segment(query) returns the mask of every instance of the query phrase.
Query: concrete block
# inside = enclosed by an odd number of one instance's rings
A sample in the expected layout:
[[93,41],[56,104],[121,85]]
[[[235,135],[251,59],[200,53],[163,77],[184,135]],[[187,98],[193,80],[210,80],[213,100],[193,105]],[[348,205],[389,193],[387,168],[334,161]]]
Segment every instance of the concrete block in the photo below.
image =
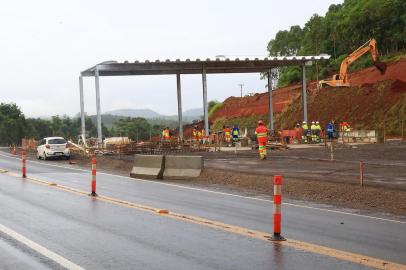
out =
[[344,132],[340,132],[340,135],[339,142],[354,143],[375,143],[378,141],[377,138],[377,134],[375,130],[352,130],[354,131]]
[[164,156],[160,155],[140,155],[136,154],[134,160],[134,165],[130,174],[131,178],[152,179],[163,179],[164,163]]
[[165,158],[165,169],[163,175],[163,179],[188,179],[198,177],[204,167],[204,162],[202,156],[176,156],[167,155]]
[[367,133],[367,137],[377,137],[376,131],[374,130],[368,130]]

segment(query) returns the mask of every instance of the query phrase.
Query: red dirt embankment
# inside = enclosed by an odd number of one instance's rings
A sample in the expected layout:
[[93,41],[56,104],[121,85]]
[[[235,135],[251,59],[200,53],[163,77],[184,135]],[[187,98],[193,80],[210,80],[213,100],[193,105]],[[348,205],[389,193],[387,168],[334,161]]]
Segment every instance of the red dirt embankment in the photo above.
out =
[[397,80],[406,82],[406,59],[402,59],[402,60],[394,62],[387,63],[387,69],[385,74],[381,74],[379,70],[377,70],[374,66],[355,72],[350,74],[349,77],[352,86],[361,86],[364,84],[374,84],[378,82],[389,80],[397,81]]
[[[210,120],[213,121],[218,118],[225,117],[225,118],[244,117],[254,115],[268,114],[269,108],[269,97],[268,93],[258,93],[253,96],[243,97],[244,98],[236,97],[230,97],[226,99],[223,103],[223,107],[218,110],[211,116]],[[301,90],[301,84],[296,84],[273,91],[273,108],[274,112],[279,113],[295,99],[300,94]]]
[[[338,88],[326,88],[314,93],[308,100],[308,118],[311,120],[319,120],[323,128],[331,120],[335,120],[336,122],[345,121],[349,122],[352,127],[356,129],[382,129],[385,121],[386,133],[394,135],[400,135],[402,126],[400,117],[402,108],[406,100],[406,82],[398,80],[387,80],[371,84],[365,83],[361,86]],[[295,102],[284,111],[278,118],[283,119],[283,128],[292,128],[295,123],[302,121],[302,107],[300,102]],[[279,120],[279,126],[282,125]]]
[[[228,118],[245,117],[253,115],[267,115],[269,111],[269,97],[268,93],[261,93],[253,96],[240,98],[236,97],[230,97],[223,102],[223,107],[214,113],[210,119],[210,122],[214,122],[217,118]],[[388,80],[394,80],[399,89],[403,89],[403,83],[406,83],[406,58],[399,61],[388,63],[387,69],[385,74],[381,74],[374,66],[349,74],[350,80],[353,87],[362,86],[368,84],[373,84]],[[274,113],[280,113],[296,99],[301,93],[301,83],[277,89],[273,91],[273,107]],[[312,81],[308,83],[308,92],[312,92],[316,87],[316,82]],[[394,89],[393,84],[390,88]],[[344,88],[336,88],[340,90]]]

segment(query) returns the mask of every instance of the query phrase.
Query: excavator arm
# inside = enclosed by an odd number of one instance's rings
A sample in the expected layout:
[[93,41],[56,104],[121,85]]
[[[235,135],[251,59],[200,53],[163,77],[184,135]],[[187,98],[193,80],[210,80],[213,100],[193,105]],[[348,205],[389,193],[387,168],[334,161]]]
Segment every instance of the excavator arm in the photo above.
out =
[[345,58],[341,64],[340,69],[340,73],[333,76],[333,80],[324,80],[319,82],[320,85],[326,84],[332,86],[350,86],[348,78],[348,68],[351,64],[365,54],[365,53],[370,52],[373,63],[378,70],[380,70],[381,74],[384,74],[386,70],[386,64],[379,61],[379,55],[377,47],[377,43],[375,39],[371,39],[364,44]]

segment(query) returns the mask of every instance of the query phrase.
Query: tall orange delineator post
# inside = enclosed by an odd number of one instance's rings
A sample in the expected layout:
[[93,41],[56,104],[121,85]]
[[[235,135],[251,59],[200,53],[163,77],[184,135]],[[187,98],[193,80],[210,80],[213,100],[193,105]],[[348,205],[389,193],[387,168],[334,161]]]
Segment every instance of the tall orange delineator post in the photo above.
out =
[[21,153],[22,153],[22,177],[25,178],[26,178],[26,151],[24,148]]
[[92,157],[91,163],[92,165],[92,171],[91,188],[91,193],[88,195],[93,196],[97,196],[96,189],[96,161],[96,157]]
[[273,200],[274,204],[273,225],[273,235],[271,238],[272,241],[283,241],[287,240],[285,238],[281,236],[281,207],[282,197],[281,193],[282,187],[282,176],[276,175],[274,177],[274,195]]

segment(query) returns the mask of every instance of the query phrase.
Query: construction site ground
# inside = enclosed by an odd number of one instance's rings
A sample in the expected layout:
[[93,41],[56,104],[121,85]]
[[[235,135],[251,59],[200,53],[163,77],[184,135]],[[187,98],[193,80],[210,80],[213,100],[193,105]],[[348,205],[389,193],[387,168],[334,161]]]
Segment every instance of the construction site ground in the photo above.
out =
[[[298,200],[313,203],[337,206],[363,212],[385,213],[405,217],[406,213],[406,143],[397,141],[384,144],[345,145],[336,145],[334,149],[334,161],[330,160],[330,151],[328,147],[312,145],[306,148],[294,148],[286,150],[268,150],[268,160],[259,160],[256,150],[214,152],[190,153],[190,155],[203,155],[205,160],[205,168],[200,177],[192,180],[172,181],[179,184],[212,189],[220,191],[264,198],[271,198],[273,193],[273,175],[283,175],[283,195],[285,200]],[[132,168],[133,156],[98,156],[98,170],[128,176]],[[90,173],[90,160],[81,156],[73,155],[71,161],[50,160],[45,162],[88,168]],[[360,161],[364,161],[364,186],[360,187]],[[36,159],[35,152],[28,153],[28,159]]]

